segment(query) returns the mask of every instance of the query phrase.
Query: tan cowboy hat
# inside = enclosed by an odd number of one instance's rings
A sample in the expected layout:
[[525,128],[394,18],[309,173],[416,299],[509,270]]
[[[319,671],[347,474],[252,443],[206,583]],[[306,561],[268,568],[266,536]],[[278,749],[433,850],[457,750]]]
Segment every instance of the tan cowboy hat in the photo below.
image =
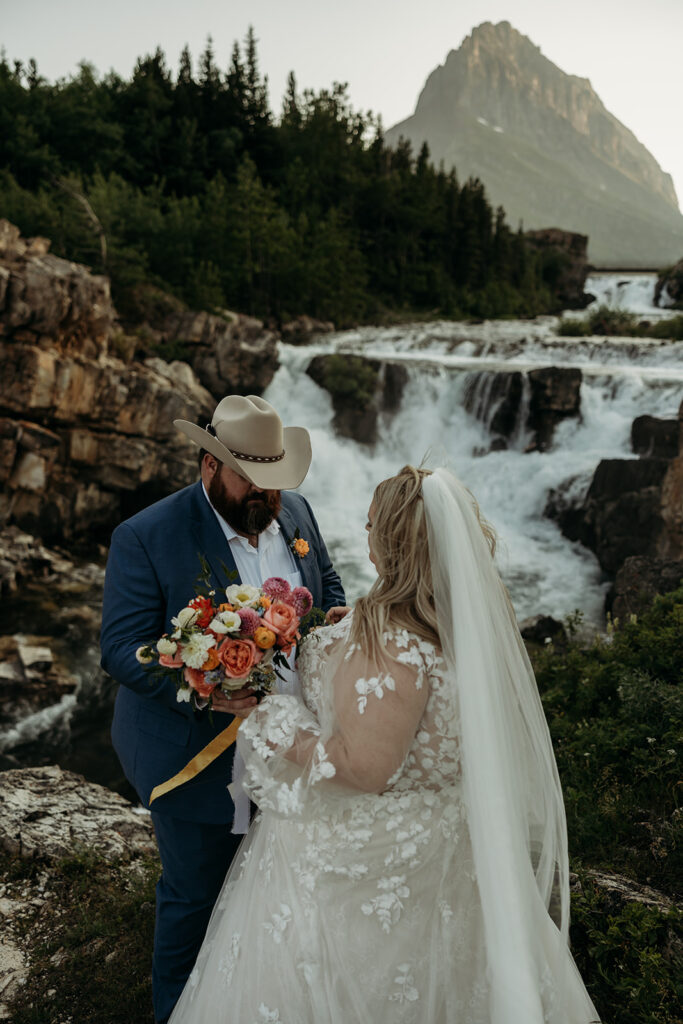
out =
[[174,420],[174,425],[194,442],[258,488],[279,490],[296,488],[306,477],[312,457],[310,435],[304,427],[283,427],[281,419],[274,408],[260,397],[231,395],[223,398],[215,409],[211,423],[205,428],[181,419]]

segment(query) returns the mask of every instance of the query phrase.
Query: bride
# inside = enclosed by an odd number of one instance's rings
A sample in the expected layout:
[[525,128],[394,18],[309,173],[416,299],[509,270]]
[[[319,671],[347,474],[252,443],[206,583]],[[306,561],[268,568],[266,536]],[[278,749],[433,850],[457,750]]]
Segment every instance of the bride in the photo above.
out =
[[492,561],[494,539],[469,492],[449,471],[406,468],[377,487],[368,515],[369,552],[379,578],[349,617],[308,637],[299,664],[304,700],[286,695],[267,697],[241,726],[237,743],[246,763],[245,787],[260,810],[221,891],[197,962],[169,1024],[527,1024],[586,1024],[599,1019],[567,949],[569,900],[566,828],[560,785],[541,703],[507,595]]

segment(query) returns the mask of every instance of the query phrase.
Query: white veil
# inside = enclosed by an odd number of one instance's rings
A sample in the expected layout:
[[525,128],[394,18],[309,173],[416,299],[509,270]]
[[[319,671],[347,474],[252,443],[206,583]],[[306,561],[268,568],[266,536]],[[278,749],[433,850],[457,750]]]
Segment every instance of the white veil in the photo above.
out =
[[505,589],[497,571],[470,492],[447,470],[439,469],[423,479],[422,488],[441,647],[455,688],[454,700],[460,711],[463,782],[476,875],[483,913],[491,1000],[491,1024],[566,1024],[598,1019],[568,951],[569,881],[565,810],[551,742],[533,672]]

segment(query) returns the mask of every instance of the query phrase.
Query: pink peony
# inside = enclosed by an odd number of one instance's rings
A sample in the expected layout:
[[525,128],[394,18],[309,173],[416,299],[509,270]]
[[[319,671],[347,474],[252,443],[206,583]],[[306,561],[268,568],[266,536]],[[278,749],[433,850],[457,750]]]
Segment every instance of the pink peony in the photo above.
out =
[[293,606],[297,614],[300,618],[307,614],[313,607],[313,600],[311,592],[305,587],[297,587],[292,591],[291,598]]
[[290,597],[291,589],[289,583],[284,579],[279,577],[272,577],[265,581],[262,588],[265,594],[274,600],[286,600]]
[[247,636],[253,635],[255,631],[261,624],[260,616],[252,609],[248,608],[241,608],[237,613],[241,621],[240,631]]

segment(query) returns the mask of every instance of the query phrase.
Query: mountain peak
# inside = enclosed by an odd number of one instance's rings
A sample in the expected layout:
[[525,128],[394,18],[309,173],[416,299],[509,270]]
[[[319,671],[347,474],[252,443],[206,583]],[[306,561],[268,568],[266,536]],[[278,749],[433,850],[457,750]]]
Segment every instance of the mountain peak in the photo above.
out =
[[[607,110],[587,79],[566,74],[541,52],[540,48],[507,21],[480,23],[429,77],[418,99],[414,115],[386,133],[391,145],[402,135],[417,149],[427,140],[434,161],[455,167],[461,180],[473,175],[481,179],[494,202],[502,203],[513,225],[520,218],[529,229],[556,225],[590,236],[590,259],[614,265],[656,265],[678,259],[683,248],[683,224],[672,180],[635,136]],[[653,222],[647,230],[642,220]]]

